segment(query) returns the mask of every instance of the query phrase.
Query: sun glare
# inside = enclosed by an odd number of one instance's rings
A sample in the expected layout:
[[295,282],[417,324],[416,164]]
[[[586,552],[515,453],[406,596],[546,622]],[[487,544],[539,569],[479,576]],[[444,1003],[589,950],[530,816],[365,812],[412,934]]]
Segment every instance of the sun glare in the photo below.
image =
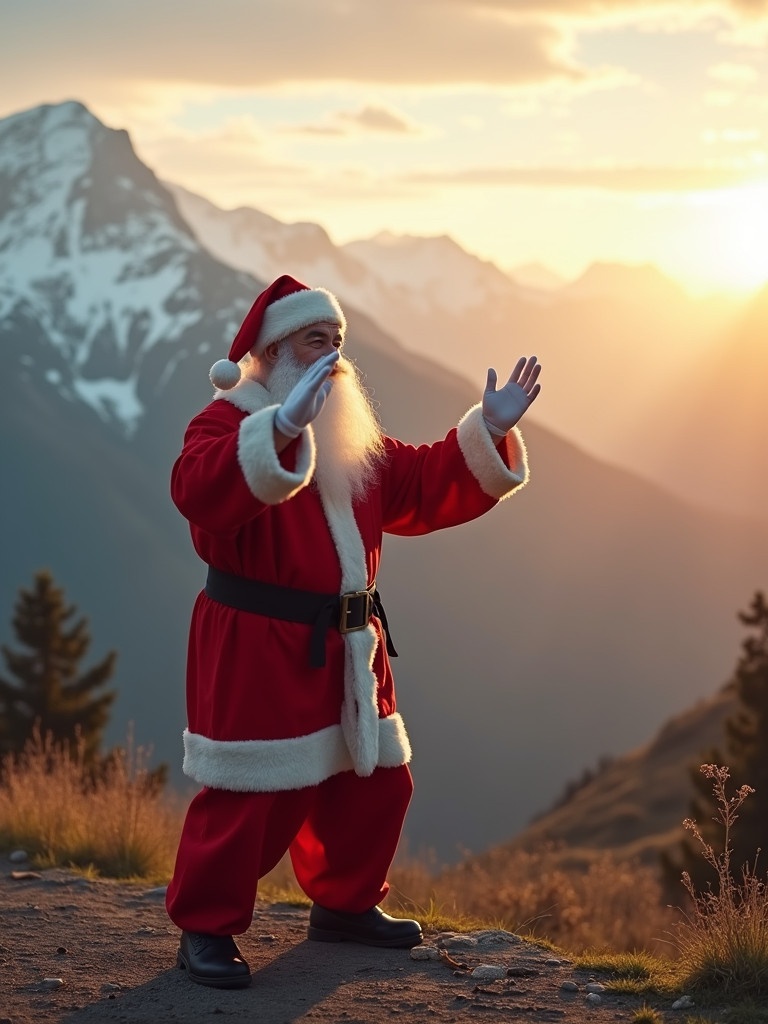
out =
[[698,209],[701,237],[691,239],[690,262],[692,274],[703,282],[733,290],[751,291],[768,282],[768,184],[756,184],[733,189],[700,195],[690,200]]

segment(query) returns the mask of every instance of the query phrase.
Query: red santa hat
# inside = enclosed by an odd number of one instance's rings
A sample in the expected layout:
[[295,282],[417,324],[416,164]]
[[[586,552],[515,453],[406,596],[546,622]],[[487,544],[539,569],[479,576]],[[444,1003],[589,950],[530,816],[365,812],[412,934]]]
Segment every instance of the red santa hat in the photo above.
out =
[[271,343],[281,340],[297,330],[321,322],[336,323],[343,335],[346,328],[346,321],[338,300],[332,293],[322,288],[311,288],[288,275],[283,275],[266,288],[253,303],[232,343],[228,358],[219,360],[211,367],[209,374],[212,385],[221,390],[229,390],[239,382],[241,375],[239,363],[250,351],[260,354]]

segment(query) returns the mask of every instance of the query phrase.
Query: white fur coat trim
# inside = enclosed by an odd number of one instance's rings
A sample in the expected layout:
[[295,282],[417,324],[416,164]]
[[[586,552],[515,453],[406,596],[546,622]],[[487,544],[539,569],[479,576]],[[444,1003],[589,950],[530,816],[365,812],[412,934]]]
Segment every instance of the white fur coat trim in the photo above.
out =
[[[269,392],[257,382],[245,377],[234,389],[217,391],[214,398],[229,401],[248,415],[241,425],[238,452],[241,466],[251,491],[262,500],[274,503],[285,500],[310,481],[315,465],[315,443],[311,426],[303,432],[302,440],[312,454],[311,463],[304,460],[295,475],[288,474],[280,465],[275,452],[272,433],[273,414]],[[365,629],[345,634],[345,662],[344,699],[341,710],[341,728],[355,772],[361,776],[369,776],[379,763],[380,728],[378,710],[378,682],[372,668],[378,641],[374,627],[370,623]],[[365,590],[368,584],[364,545],[353,513],[351,495],[347,493],[333,501],[324,492],[322,480],[318,479],[317,484],[323,508],[339,559],[342,575],[340,593]],[[306,465],[308,475],[299,481],[298,474]]]
[[[374,627],[370,623],[365,629],[345,634],[345,695],[341,710],[341,726],[357,775],[369,776],[378,764],[379,750],[378,682],[372,668],[378,641]],[[336,504],[323,493],[322,481],[318,481],[320,496],[342,569],[341,593],[365,590],[368,584],[364,546],[353,512],[350,495]]]
[[310,482],[315,470],[316,449],[312,429],[305,430],[300,437],[295,470],[289,471],[283,467],[275,450],[273,437],[274,417],[277,408],[267,390],[256,381],[245,379],[229,391],[217,391],[213,398],[226,400],[248,414],[240,423],[237,449],[238,461],[249,488],[256,498],[266,504],[277,504],[289,499]]
[[[183,736],[185,753],[182,771],[198,783],[212,788],[242,792],[270,792],[299,789],[318,784],[335,774],[353,768],[352,760],[340,726],[335,725],[302,737],[276,740],[218,741],[185,730]],[[408,763],[411,758],[411,748],[401,717],[397,713],[378,721],[378,755],[375,767],[395,767]]]
[[483,420],[481,405],[476,405],[464,415],[458,425],[457,440],[468,467],[484,491],[491,497],[502,500],[507,497],[515,490],[525,485],[529,477],[526,450],[522,436],[516,427],[506,434],[507,453],[510,469],[505,465],[495,446],[494,441]]

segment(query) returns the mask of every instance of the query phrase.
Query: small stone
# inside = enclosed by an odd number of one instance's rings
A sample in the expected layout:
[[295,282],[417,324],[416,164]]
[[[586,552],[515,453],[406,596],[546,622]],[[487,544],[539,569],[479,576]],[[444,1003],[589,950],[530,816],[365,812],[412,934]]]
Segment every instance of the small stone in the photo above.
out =
[[29,860],[28,854],[23,850],[19,849],[11,852],[9,856],[9,861],[14,864],[25,863]]
[[605,986],[599,983],[595,982],[590,982],[585,986],[585,990],[587,993],[600,994],[604,993],[606,991]]
[[63,979],[59,978],[42,978],[42,985],[46,988],[50,990],[55,990],[62,987],[64,983]]
[[561,991],[570,993],[579,992],[579,986],[575,982],[571,981],[564,981],[560,987]]
[[588,1004],[593,1005],[599,1005],[602,1000],[600,995],[596,992],[589,992],[586,996],[585,1000]]
[[107,982],[102,985],[102,991],[121,991],[121,986],[119,983]]
[[41,879],[42,875],[38,872],[23,870],[15,870],[11,872],[10,878],[14,880],[32,880]]
[[509,977],[532,977],[537,976],[540,972],[538,969],[530,966],[520,965],[512,966],[506,972]]
[[478,945],[477,939],[469,936],[453,936],[444,940],[441,944],[446,950],[451,950],[474,948]]
[[58,955],[63,955],[67,954],[68,950],[63,946],[59,946],[56,951]]
[[545,960],[545,966],[550,967],[557,967],[561,966],[561,960],[554,958],[549,958]]
[[482,964],[474,968],[471,973],[471,977],[488,980],[504,978],[507,974],[506,968],[500,965]]
[[440,951],[436,946],[428,945],[420,945],[410,949],[410,958],[417,961],[440,960]]
[[519,937],[505,930],[485,930],[473,934],[478,945],[485,946],[491,945],[520,944],[522,941]]
[[675,1001],[672,1005],[672,1010],[689,1009],[695,1005],[693,1000],[689,995],[684,995]]
[[278,936],[269,932],[268,934],[263,934],[258,936],[258,941],[269,943],[275,942],[278,940]]

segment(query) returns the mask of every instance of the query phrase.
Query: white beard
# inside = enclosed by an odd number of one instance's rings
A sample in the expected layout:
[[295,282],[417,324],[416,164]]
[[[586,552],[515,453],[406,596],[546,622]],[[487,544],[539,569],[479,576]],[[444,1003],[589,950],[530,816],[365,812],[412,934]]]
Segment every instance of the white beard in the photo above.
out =
[[[363,497],[376,476],[377,467],[384,453],[384,445],[380,425],[354,364],[342,357],[337,364],[330,393],[322,410],[312,424],[316,445],[316,482],[323,497],[337,505]],[[265,386],[277,401],[282,402],[309,368],[298,361],[290,348],[281,348]]]

